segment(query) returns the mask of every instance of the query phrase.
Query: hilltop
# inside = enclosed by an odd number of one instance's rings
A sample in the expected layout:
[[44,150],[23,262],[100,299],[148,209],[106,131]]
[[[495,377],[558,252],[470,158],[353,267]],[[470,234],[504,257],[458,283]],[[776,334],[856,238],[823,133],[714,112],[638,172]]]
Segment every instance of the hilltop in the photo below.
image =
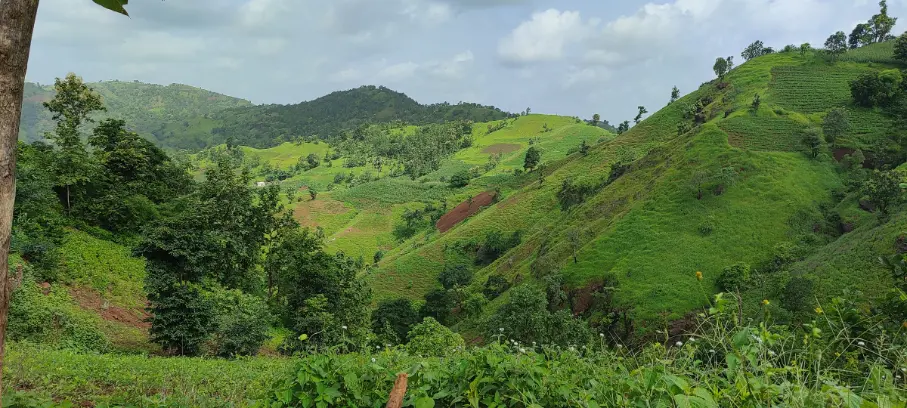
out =
[[[133,130],[161,145],[168,146],[168,135],[163,132],[165,124],[170,123],[178,124],[228,108],[252,106],[251,102],[186,85],[172,84],[167,86],[143,83],[136,81],[105,81],[88,84],[91,88],[97,91],[103,98],[107,112],[96,115],[99,120],[107,117],[122,119],[129,123]],[[24,95],[22,117],[20,125],[20,140],[31,141],[42,139],[45,132],[52,131],[54,126],[50,113],[41,104],[52,99],[55,93],[52,85],[40,85],[26,82]]]

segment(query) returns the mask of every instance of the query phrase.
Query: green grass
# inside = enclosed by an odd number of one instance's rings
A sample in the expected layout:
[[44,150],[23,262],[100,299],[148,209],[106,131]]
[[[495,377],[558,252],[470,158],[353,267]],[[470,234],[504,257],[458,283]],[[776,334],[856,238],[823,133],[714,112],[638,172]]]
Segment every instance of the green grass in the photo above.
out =
[[285,169],[296,165],[300,158],[304,159],[310,154],[315,154],[319,159],[323,159],[324,155],[330,147],[327,143],[293,143],[287,142],[280,145],[266,149],[259,149],[243,146],[242,149],[247,157],[257,157],[262,163],[267,162],[273,166],[278,168]]
[[64,283],[92,288],[116,303],[129,307],[143,307],[144,290],[145,264],[144,259],[132,257],[130,249],[115,243],[96,238],[84,232],[69,229],[60,248],[61,256],[58,279]]
[[57,350],[20,343],[9,345],[4,370],[4,388],[28,390],[32,394],[52,397],[56,400],[68,400],[78,403],[91,402],[91,406],[98,403],[128,404],[137,406],[212,407],[248,406],[252,400],[263,398],[280,381],[292,377],[294,360],[278,358],[254,358],[231,360],[192,358],[163,358],[138,355],[114,355],[79,353],[69,350]]
[[887,41],[885,42],[873,44],[848,51],[838,59],[841,61],[864,63],[901,64],[894,57],[894,47],[895,41]]
[[802,133],[809,126],[785,116],[753,115],[747,112],[730,118],[719,123],[720,128],[728,134],[730,145],[753,151],[779,151],[796,152],[805,150],[802,140]]
[[798,66],[777,66],[772,69],[772,80],[769,92],[771,102],[785,109],[805,113],[823,112],[835,107],[851,106],[850,82],[862,74],[873,70],[863,64],[843,63],[832,65],[821,62],[817,62]]

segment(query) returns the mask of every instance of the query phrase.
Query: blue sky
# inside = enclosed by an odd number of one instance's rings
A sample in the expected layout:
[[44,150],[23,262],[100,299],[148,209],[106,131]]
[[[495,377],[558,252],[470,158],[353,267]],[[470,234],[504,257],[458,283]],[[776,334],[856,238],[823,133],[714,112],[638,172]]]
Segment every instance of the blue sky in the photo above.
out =
[[[382,85],[404,92],[422,103],[467,101],[490,104],[515,112],[531,107],[533,112],[572,115],[588,118],[595,112],[614,124],[633,117],[639,104],[654,112],[666,103],[675,84],[684,94],[712,77],[711,67],[716,57],[734,55],[737,63],[742,63],[739,53],[756,38],[775,48],[807,42],[820,46],[833,31],[849,31],[878,11],[877,0],[559,0],[135,0],[129,6],[131,19],[106,11],[85,0],[42,0],[39,13],[27,80],[47,83],[72,71],[89,81],[120,79],[164,84],[183,83],[262,103],[294,103],[362,85]],[[907,19],[907,0],[891,0],[889,14]]]

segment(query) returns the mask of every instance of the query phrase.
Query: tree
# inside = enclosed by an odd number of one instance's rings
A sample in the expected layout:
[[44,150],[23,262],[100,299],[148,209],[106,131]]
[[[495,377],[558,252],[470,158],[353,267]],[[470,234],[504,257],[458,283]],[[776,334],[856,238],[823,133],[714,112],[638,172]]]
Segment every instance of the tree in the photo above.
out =
[[540,151],[536,147],[532,146],[527,150],[524,160],[524,169],[530,171],[538,166],[541,158]]
[[582,155],[584,156],[588,155],[590,147],[588,143],[587,143],[585,139],[583,139],[580,146],[579,150]]
[[713,70],[718,78],[723,78],[726,73],[727,73],[728,69],[728,63],[725,58],[719,57],[713,66]]
[[318,191],[314,187],[310,186],[309,186],[308,190],[310,197],[311,201],[313,201],[317,199]]
[[594,126],[598,126],[598,125],[600,121],[600,115],[597,113],[593,115],[591,124]]
[[462,170],[452,175],[448,182],[450,187],[455,188],[461,188],[467,186],[469,183],[471,178],[468,170]]
[[317,168],[320,164],[320,160],[318,156],[313,153],[311,153],[306,157],[306,161],[309,169]]
[[371,321],[372,329],[375,334],[382,335],[393,338],[385,338],[384,340],[398,344],[405,340],[413,325],[419,323],[419,314],[417,309],[413,305],[411,300],[403,298],[382,301],[372,313]]
[[624,121],[619,124],[617,131],[618,135],[620,135],[628,131],[629,129],[629,121]]
[[728,292],[734,292],[740,290],[744,290],[749,282],[751,277],[750,270],[750,266],[745,263],[742,262],[726,267],[719,276],[716,284],[720,290]]
[[726,58],[727,66],[727,72],[730,72],[734,67],[733,56],[729,56]]
[[757,40],[745,48],[741,55],[746,61],[757,57],[763,55],[764,48],[764,44],[761,40]]
[[406,345],[406,351],[412,355],[427,357],[442,357],[447,356],[464,347],[465,347],[465,342],[461,336],[443,325],[431,317],[425,317],[421,323],[415,325],[408,334],[408,342]]
[[881,42],[889,40],[892,36],[890,34],[898,18],[888,17],[888,8],[886,0],[882,0],[879,2],[880,12],[872,17],[869,21],[871,25],[871,29],[870,31],[872,42]]
[[802,43],[799,49],[801,56],[806,56],[812,49],[812,47],[810,43]]
[[871,43],[871,34],[869,33],[870,25],[865,23],[860,23],[853,29],[848,38],[849,48],[854,49],[858,48],[862,45],[867,45]]
[[861,193],[869,199],[875,206],[881,216],[886,216],[891,208],[899,204],[903,201],[903,192],[901,187],[902,179],[898,172],[894,171],[883,171],[875,170],[867,180],[861,185]]
[[825,45],[826,50],[832,58],[833,61],[837,59],[840,55],[844,54],[847,50],[847,39],[845,33],[841,31],[839,31],[827,38]]
[[823,120],[822,127],[825,137],[829,143],[834,143],[837,139],[845,134],[850,129],[850,124],[847,115],[847,110],[844,108],[834,108],[827,114]]
[[807,128],[803,133],[802,142],[808,150],[811,157],[817,158],[825,141],[823,140],[822,135],[819,129],[813,128]]
[[907,31],[905,33],[899,36],[895,42],[894,47],[894,58],[904,63],[907,63]]
[[756,113],[761,105],[761,98],[759,94],[755,94],[753,100],[751,104],[751,110],[755,113]]
[[850,83],[851,93],[855,103],[863,107],[886,106],[891,104],[899,94],[903,80],[901,72],[896,69],[891,69],[879,72],[875,71],[862,74]]
[[56,96],[50,101],[43,104],[53,115],[53,119],[57,121],[56,132],[47,134],[48,139],[52,140],[58,149],[54,160],[55,166],[56,184],[65,190],[65,204],[68,212],[71,208],[71,188],[75,185],[88,182],[91,171],[91,162],[81,139],[80,128],[83,123],[89,123],[93,121],[90,116],[93,112],[105,110],[100,95],[83,83],[82,79],[71,73],[66,76],[65,80],[56,79],[55,84]]
[[438,280],[444,289],[453,289],[457,287],[466,287],[472,282],[472,272],[466,264],[446,264],[444,268],[438,277]]
[[[0,168],[0,395],[2,395],[2,373],[4,364],[6,331],[10,298],[13,287],[7,266],[16,190],[16,155],[25,79],[39,0],[3,0],[0,4],[0,108]],[[125,2],[96,0],[95,2],[109,9],[126,14],[124,7]]]
[[644,114],[648,113],[648,112],[644,106],[638,106],[638,113],[636,117],[634,119],[635,124],[639,124],[640,120],[641,121]]
[[671,94],[671,98],[669,104],[674,102],[680,98],[680,90],[675,86],[673,86]]

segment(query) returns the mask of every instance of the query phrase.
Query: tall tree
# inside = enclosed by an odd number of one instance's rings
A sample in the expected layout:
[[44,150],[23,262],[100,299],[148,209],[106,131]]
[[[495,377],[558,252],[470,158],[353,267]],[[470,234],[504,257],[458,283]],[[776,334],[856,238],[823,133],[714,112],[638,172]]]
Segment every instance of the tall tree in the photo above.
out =
[[619,124],[619,125],[617,129],[618,135],[620,135],[628,131],[629,129],[629,121],[624,121]]
[[713,66],[713,70],[718,78],[723,78],[726,73],[727,73],[728,69],[728,63],[725,58],[719,57]]
[[825,47],[826,51],[830,54],[833,60],[837,59],[840,55],[844,54],[847,50],[847,38],[844,32],[838,31],[827,39],[825,43]]
[[[8,273],[8,256],[15,198],[15,180],[16,154],[25,78],[39,0],[2,0],[0,4],[0,395],[2,395],[2,375],[5,352],[5,338],[10,297],[12,292],[12,282]],[[105,7],[125,14],[124,7],[126,0],[95,0],[95,2]]]
[[530,171],[536,167],[537,167],[540,161],[540,151],[536,147],[532,146],[527,150],[524,160],[524,169]]
[[641,121],[644,114],[648,113],[648,112],[644,106],[638,106],[638,113],[636,117],[634,119],[635,124],[639,124],[640,120]]
[[669,103],[672,103],[679,99],[680,95],[680,89],[679,91],[678,87],[674,86],[671,93],[671,98]]
[[866,45],[871,42],[870,25],[865,23],[860,23],[853,29],[848,38],[849,48],[854,49],[858,48],[862,45]]
[[850,124],[847,115],[847,110],[844,108],[833,108],[826,116],[823,120],[822,127],[825,137],[829,143],[834,143],[837,139],[845,134],[849,130]]
[[600,121],[600,115],[597,113],[593,115],[592,120],[592,125],[597,127]]
[[92,122],[90,115],[95,112],[105,110],[100,95],[83,83],[82,79],[71,73],[66,76],[65,80],[56,79],[55,84],[56,96],[50,101],[44,103],[44,107],[53,113],[53,119],[57,121],[56,132],[46,134],[47,138],[53,141],[57,149],[55,165],[56,184],[65,190],[65,202],[67,211],[71,210],[71,188],[76,185],[88,181],[89,177],[91,161],[81,139],[80,130],[82,124]]
[[747,61],[751,59],[759,56],[764,55],[764,45],[761,40],[757,40],[745,48],[741,55]]

